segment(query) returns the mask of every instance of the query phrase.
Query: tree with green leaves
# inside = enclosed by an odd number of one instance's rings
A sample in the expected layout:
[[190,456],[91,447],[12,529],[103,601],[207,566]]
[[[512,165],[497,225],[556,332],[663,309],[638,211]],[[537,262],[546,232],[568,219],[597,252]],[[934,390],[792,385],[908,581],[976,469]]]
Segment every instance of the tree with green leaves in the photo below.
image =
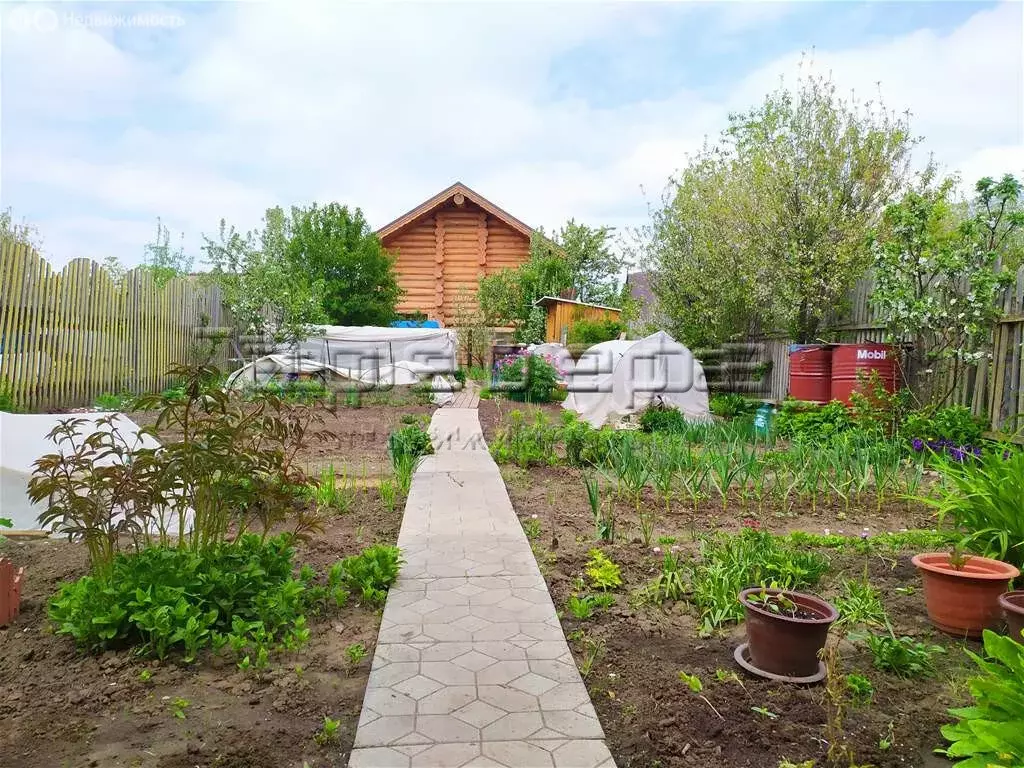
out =
[[224,305],[230,310],[241,333],[245,335],[268,335],[278,343],[296,344],[310,335],[311,326],[326,320],[322,305],[324,290],[323,281],[295,271],[284,253],[290,239],[291,220],[280,207],[267,209],[262,228],[242,234],[221,220],[218,239],[205,238],[204,250],[212,268],[212,277],[222,288]]
[[956,179],[948,178],[935,183],[929,170],[918,187],[887,208],[871,243],[874,285],[871,300],[893,341],[911,341],[904,372],[914,393],[924,405],[940,406],[947,401],[963,367],[979,362],[989,351],[993,327],[1001,313],[997,300],[1000,291],[1013,281],[1013,273],[1003,267],[1015,237],[1024,227],[1024,214],[1017,210],[1022,191],[1021,183],[1009,174],[997,182],[986,176],[975,185],[975,197],[966,207],[955,200]]
[[173,278],[185,276],[191,272],[194,258],[185,254],[183,243],[184,235],[182,234],[176,247],[170,246],[170,232],[158,216],[156,234],[153,242],[144,245],[144,258],[142,268],[151,273],[158,286],[163,286]]
[[42,241],[38,228],[23,221],[19,223],[15,220],[12,208],[9,207],[0,211],[0,240],[7,241],[12,241],[16,244],[23,245],[38,251],[41,247]]
[[321,207],[315,204],[306,209],[292,208],[290,235],[284,248],[286,260],[294,270],[323,285],[322,306],[331,323],[339,325],[386,325],[396,317],[395,307],[401,294],[394,271],[394,258],[384,250],[379,239],[366,222],[360,209],[350,210],[335,202]]
[[612,251],[610,239],[613,230],[607,227],[593,228],[570,219],[561,229],[549,238],[542,229],[535,232],[531,240],[529,260],[518,268],[502,270],[481,279],[478,291],[478,300],[489,325],[513,325],[517,342],[542,342],[545,334],[545,311],[533,304],[544,296],[558,296],[569,291],[578,300],[615,306],[621,305],[622,295],[618,280],[626,265],[625,259]]
[[815,340],[823,324],[871,262],[865,242],[886,204],[908,184],[910,152],[916,143],[905,118],[894,115],[880,104],[851,102],[838,96],[831,80],[811,75],[801,79],[795,92],[783,87],[768,95],[759,107],[733,115],[717,144],[706,146],[671,185],[664,207],[654,214],[647,250],[655,268],[653,286],[664,311],[689,343],[716,343],[745,332],[756,318],[769,329],[784,329],[797,343]]

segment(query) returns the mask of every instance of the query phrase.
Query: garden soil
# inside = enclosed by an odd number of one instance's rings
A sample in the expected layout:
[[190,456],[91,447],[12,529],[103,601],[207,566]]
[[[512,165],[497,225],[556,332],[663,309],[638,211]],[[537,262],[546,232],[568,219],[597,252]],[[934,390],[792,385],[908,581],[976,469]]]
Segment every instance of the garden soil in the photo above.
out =
[[[310,619],[311,642],[298,652],[272,655],[268,670],[241,672],[229,658],[202,658],[195,665],[137,659],[124,652],[91,656],[78,653],[69,638],[52,634],[45,617],[46,603],[61,584],[86,574],[86,553],[81,546],[50,540],[19,543],[7,539],[0,551],[26,570],[21,613],[11,626],[0,630],[0,762],[6,768],[192,768],[196,766],[224,768],[313,768],[344,765],[353,741],[379,625],[379,611],[352,603]],[[402,512],[386,512],[373,491],[359,494],[351,512],[330,521],[323,533],[298,547],[296,562],[312,564],[321,575],[329,565],[376,542],[395,543]],[[319,747],[313,740],[326,715],[341,722],[336,741]],[[357,666],[350,665],[344,648],[361,642],[368,654]],[[383,429],[383,417],[354,422]]]
[[[784,758],[798,764],[811,759],[817,768],[827,767],[824,725],[827,711],[824,686],[801,687],[774,683],[745,674],[732,659],[733,650],[745,639],[742,625],[700,638],[696,617],[685,604],[666,603],[664,608],[639,603],[630,597],[660,572],[661,550],[674,546],[685,556],[695,552],[692,534],[721,530],[739,531],[745,522],[778,533],[800,530],[860,533],[926,527],[934,522],[925,511],[900,502],[884,502],[880,513],[871,499],[858,510],[798,508],[783,516],[736,511],[739,501],[730,499],[730,511],[723,514],[720,502],[700,506],[696,514],[678,502],[659,516],[654,537],[673,536],[677,542],[644,547],[629,504],[617,504],[617,541],[597,544],[580,471],[567,468],[502,468],[511,497],[520,520],[541,528],[532,545],[579,665],[585,667],[588,646],[601,648],[586,681],[618,768],[689,766],[696,768],[776,768]],[[859,766],[936,768],[950,765],[931,751],[944,743],[938,728],[951,720],[945,710],[967,703],[966,686],[950,682],[963,679],[971,666],[962,649],[965,645],[933,630],[927,621],[919,579],[907,553],[883,556],[831,551],[831,569],[818,591],[827,599],[835,595],[843,578],[863,578],[865,572],[880,592],[897,634],[946,647],[935,663],[939,671],[933,678],[906,681],[875,669],[863,643],[841,641],[842,672],[868,675],[876,690],[873,704],[846,710],[844,731]],[[623,583],[613,608],[585,621],[576,620],[564,608],[569,597],[577,592],[589,550],[598,545],[622,568]],[[678,672],[697,675],[703,683],[703,700],[680,681]],[[716,680],[716,671],[735,672],[738,679]],[[642,503],[664,507],[664,501],[648,495]]]

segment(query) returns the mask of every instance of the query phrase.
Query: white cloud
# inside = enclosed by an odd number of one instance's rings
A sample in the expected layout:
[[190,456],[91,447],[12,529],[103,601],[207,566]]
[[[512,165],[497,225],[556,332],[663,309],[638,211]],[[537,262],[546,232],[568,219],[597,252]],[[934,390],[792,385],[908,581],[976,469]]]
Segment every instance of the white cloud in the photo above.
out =
[[[255,225],[266,206],[332,198],[362,206],[373,224],[382,224],[459,178],[527,222],[551,228],[568,218],[621,227],[642,223],[647,202],[657,200],[667,179],[710,134],[718,134],[729,111],[753,105],[785,75],[794,80],[800,48],[750,72],[715,95],[699,94],[697,80],[665,97],[610,107],[552,92],[552,63],[581,45],[613,46],[627,30],[656,37],[659,7],[633,5],[270,3],[225,5],[189,18],[187,24],[162,38],[167,50],[126,53],[101,31],[62,28],[46,35],[4,36],[4,106],[31,104],[31,123],[5,121],[4,203],[54,233],[45,240],[56,264],[85,251],[137,260],[158,215],[195,250],[201,231],[212,233],[222,215],[243,228]],[[1024,169],[1021,147],[1021,7],[1007,3],[978,13],[948,35],[924,29],[896,38],[813,53],[818,67],[832,72],[840,89],[874,97],[878,80],[888,105],[912,109],[914,130],[928,137],[923,149],[966,176]],[[716,28],[724,37],[798,11],[799,7],[724,4]],[[135,119],[128,129],[113,135],[103,122],[130,113]]]

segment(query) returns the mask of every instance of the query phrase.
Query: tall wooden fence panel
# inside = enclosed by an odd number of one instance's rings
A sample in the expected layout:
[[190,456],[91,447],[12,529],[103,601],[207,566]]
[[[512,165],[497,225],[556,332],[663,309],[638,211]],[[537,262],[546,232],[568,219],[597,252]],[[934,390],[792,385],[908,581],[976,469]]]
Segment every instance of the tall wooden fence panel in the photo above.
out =
[[[19,407],[39,411],[90,405],[102,393],[157,391],[173,384],[165,373],[172,364],[187,362],[198,354],[197,342],[212,335],[202,329],[228,326],[215,286],[205,286],[190,278],[175,278],[160,287],[146,270],[132,270],[118,280],[93,261],[75,260],[57,273],[32,249],[5,239],[0,244],[0,384],[10,391]],[[222,366],[230,362],[224,343],[215,344],[214,361]]]

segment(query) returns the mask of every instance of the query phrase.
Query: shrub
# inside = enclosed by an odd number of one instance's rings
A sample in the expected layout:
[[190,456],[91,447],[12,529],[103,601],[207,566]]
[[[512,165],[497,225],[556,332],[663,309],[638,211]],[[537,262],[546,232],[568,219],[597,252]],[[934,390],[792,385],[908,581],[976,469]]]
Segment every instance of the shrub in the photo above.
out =
[[900,429],[901,433],[909,440],[917,438],[925,443],[934,442],[944,442],[954,446],[979,446],[983,438],[984,423],[975,417],[968,408],[961,406],[950,406],[933,411],[915,411],[907,415]]
[[737,393],[716,393],[710,397],[709,404],[710,411],[715,415],[728,419],[732,419],[736,417],[753,413],[757,410],[758,403]]
[[955,764],[959,768],[994,768],[1024,765],[1024,646],[1010,638],[985,630],[983,639],[985,651],[990,660],[984,660],[971,651],[967,651],[982,673],[969,681],[969,688],[975,702],[974,706],[949,710],[951,714],[959,719],[958,723],[942,726],[942,735],[952,743],[944,752],[947,757],[960,760]]
[[522,354],[504,358],[498,361],[497,370],[498,385],[501,391],[512,400],[531,403],[543,403],[551,401],[553,392],[557,384],[557,370],[549,361],[536,355]]
[[654,432],[681,432],[686,430],[688,425],[684,414],[676,408],[659,404],[653,404],[644,409],[640,416],[639,423],[641,431],[649,433]]
[[332,567],[331,577],[361,595],[363,600],[372,605],[380,605],[384,603],[389,588],[397,578],[401,563],[400,550],[395,546],[376,544],[365,549],[358,555],[346,558]]
[[808,442],[816,442],[825,441],[842,432],[852,429],[855,425],[850,413],[842,403],[834,401],[826,405],[819,405],[802,401],[787,399],[782,405],[775,421],[776,429],[779,435]]
[[[84,539],[94,568],[106,568],[124,540],[137,547],[156,540],[165,545],[175,536],[179,546],[194,550],[216,546],[257,526],[264,532],[294,516],[294,533],[301,534],[317,528],[320,520],[302,509],[308,480],[294,457],[299,446],[323,435],[310,429],[321,417],[314,409],[286,402],[271,392],[257,392],[249,402],[221,389],[218,370],[206,366],[176,367],[168,373],[183,378],[186,398],[161,394],[139,396],[137,407],[159,411],[155,424],[140,431],[145,436],[164,429],[178,435],[153,450],[119,433],[112,416],[98,420],[95,433],[82,435],[85,419],[63,419],[48,435],[62,450],[39,458],[28,486],[30,499],[49,504],[39,518],[41,526]],[[190,515],[175,515],[177,510],[189,510]]]
[[938,456],[936,465],[944,481],[930,496],[920,499],[935,508],[941,521],[949,517],[957,528],[965,532],[964,545],[985,555],[1020,566],[1024,565],[1024,517],[1020,510],[1020,501],[1024,496],[1024,453],[1007,445],[979,456],[972,454]]
[[580,344],[593,345],[618,338],[626,329],[625,324],[615,319],[607,318],[596,320],[587,320],[583,319],[575,321],[570,329],[568,337],[568,344]]
[[108,570],[63,585],[49,604],[49,614],[57,633],[72,636],[80,647],[92,651],[133,646],[142,654],[162,658],[173,650],[182,650],[187,661],[207,646],[230,643],[239,654],[253,643],[262,648],[300,643],[306,633],[304,611],[330,596],[340,603],[346,597],[336,580],[323,589],[312,585],[313,572],[306,568],[297,580],[292,574],[294,552],[291,535],[282,535],[265,540],[250,533],[230,543],[223,543],[198,551],[166,546],[152,546],[134,554],[118,553]]

